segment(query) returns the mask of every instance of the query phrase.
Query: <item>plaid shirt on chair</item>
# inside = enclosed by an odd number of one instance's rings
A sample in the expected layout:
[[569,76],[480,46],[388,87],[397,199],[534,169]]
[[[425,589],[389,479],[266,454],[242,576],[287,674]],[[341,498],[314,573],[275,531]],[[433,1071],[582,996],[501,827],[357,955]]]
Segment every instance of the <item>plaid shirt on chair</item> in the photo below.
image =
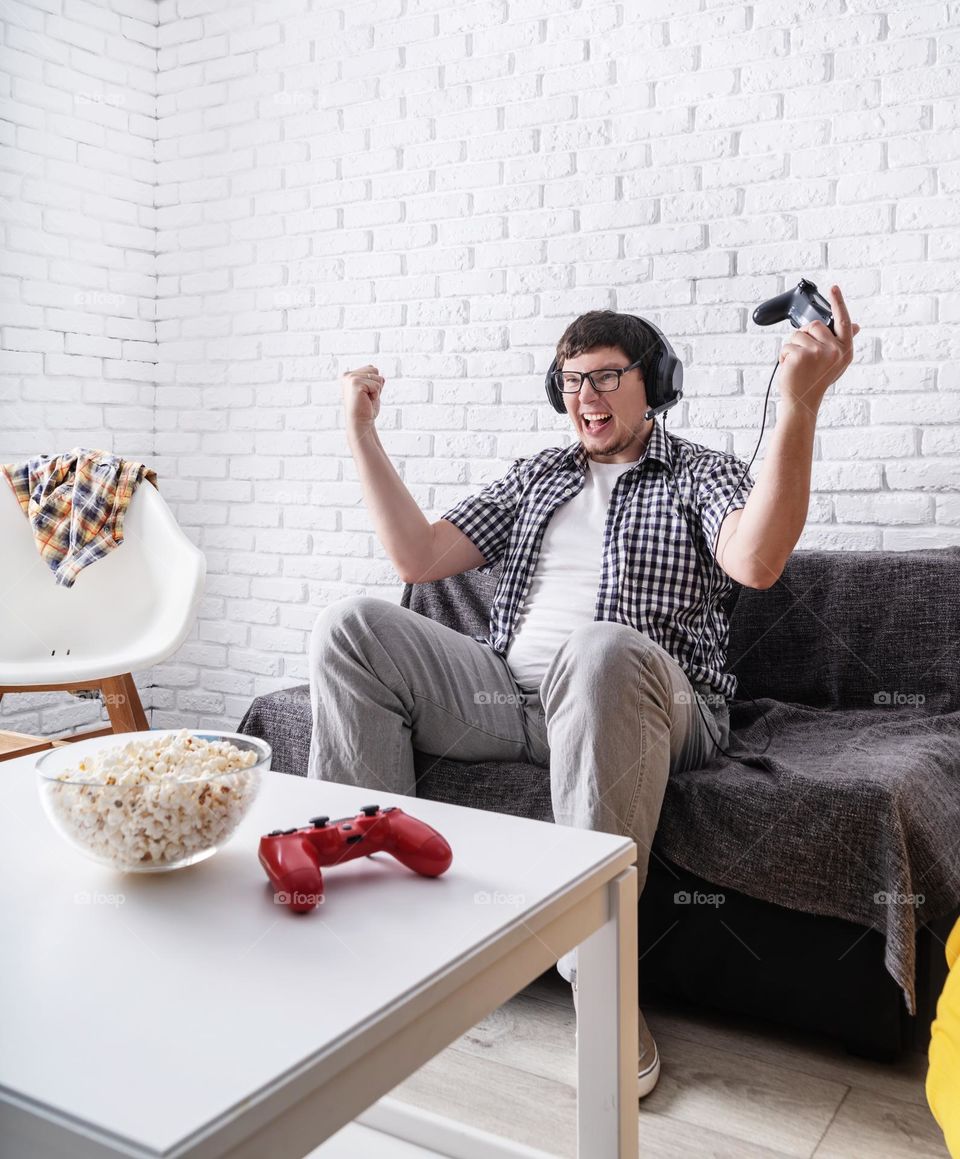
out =
[[[736,689],[736,676],[724,671],[729,624],[725,608],[734,584],[717,562],[713,582],[713,604],[694,664],[694,651],[704,613],[706,582],[722,516],[746,464],[737,457],[674,436],[655,422],[641,459],[617,479],[606,515],[601,577],[593,619],[620,622],[644,632],[676,659],[698,691],[710,691],[728,701]],[[505,476],[449,508],[442,516],[469,537],[486,558],[479,571],[488,574],[502,557],[504,562],[491,607],[489,632],[472,637],[505,655],[534,572],[544,531],[554,511],[583,488],[588,455],[579,441],[568,448],[546,448],[528,458],[517,459]],[[743,507],[754,482],[748,472],[727,513]],[[671,461],[693,539],[676,505],[669,464]]]
[[71,587],[81,569],[107,554],[123,541],[122,526],[128,503],[142,478],[157,486],[156,472],[142,464],[123,459],[105,451],[74,448],[69,452],[53,457],[41,454],[19,464],[0,464],[0,472],[6,477],[31,525],[39,552],[53,572],[58,586]]

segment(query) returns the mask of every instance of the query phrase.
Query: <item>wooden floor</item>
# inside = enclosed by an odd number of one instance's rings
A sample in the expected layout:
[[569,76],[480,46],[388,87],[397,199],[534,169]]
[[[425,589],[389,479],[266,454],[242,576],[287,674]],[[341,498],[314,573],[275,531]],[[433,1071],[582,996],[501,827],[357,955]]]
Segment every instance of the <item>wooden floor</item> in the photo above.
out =
[[[644,1005],[644,1014],[660,1049],[662,1069],[658,1086],[640,1105],[640,1155],[646,1159],[776,1159],[786,1156],[828,1159],[949,1159],[943,1137],[925,1101],[926,1056],[916,1052],[899,1064],[887,1065],[857,1059],[824,1037],[776,1028],[770,1024],[662,1002]],[[575,1155],[575,1019],[569,985],[552,969],[397,1087],[393,1097],[564,1157]]]

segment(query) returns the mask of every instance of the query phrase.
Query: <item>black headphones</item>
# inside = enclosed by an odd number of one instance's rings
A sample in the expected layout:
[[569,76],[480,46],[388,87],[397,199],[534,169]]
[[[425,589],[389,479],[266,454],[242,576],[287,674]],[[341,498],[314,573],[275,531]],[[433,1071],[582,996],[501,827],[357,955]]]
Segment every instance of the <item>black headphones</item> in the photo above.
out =
[[[665,335],[653,324],[647,320],[634,315],[627,315],[635,318],[653,332],[656,343],[647,372],[644,376],[648,407],[643,419],[648,420],[665,411],[677,403],[682,396],[683,366]],[[558,366],[554,357],[545,377],[545,387],[548,400],[554,409],[561,414],[567,413],[562,393],[553,381],[553,375]]]

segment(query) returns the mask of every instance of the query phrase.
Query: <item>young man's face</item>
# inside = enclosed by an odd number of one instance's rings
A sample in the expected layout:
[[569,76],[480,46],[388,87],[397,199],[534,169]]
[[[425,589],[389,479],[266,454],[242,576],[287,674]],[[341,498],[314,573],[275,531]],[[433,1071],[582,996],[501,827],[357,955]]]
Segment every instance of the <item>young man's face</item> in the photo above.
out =
[[[562,397],[576,431],[590,458],[600,462],[633,462],[641,457],[654,421],[643,419],[648,405],[643,378],[639,367],[622,374],[619,389],[597,392],[589,380],[585,378],[578,394],[564,393]],[[566,360],[562,368],[564,372],[621,369],[632,362],[618,346],[596,347]],[[587,420],[591,414],[609,413],[610,418],[602,425]]]

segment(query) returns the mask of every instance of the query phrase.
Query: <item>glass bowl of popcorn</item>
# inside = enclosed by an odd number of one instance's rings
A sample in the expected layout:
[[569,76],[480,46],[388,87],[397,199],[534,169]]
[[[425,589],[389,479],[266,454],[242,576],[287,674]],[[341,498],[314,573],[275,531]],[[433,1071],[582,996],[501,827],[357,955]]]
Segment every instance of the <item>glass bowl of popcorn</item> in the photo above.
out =
[[270,768],[271,748],[264,740],[236,733],[183,729],[148,731],[91,738],[52,749],[37,760],[40,796],[46,813],[56,829],[71,844],[97,862],[128,872],[163,872],[191,865],[213,855],[233,834],[258,794],[262,773]]

